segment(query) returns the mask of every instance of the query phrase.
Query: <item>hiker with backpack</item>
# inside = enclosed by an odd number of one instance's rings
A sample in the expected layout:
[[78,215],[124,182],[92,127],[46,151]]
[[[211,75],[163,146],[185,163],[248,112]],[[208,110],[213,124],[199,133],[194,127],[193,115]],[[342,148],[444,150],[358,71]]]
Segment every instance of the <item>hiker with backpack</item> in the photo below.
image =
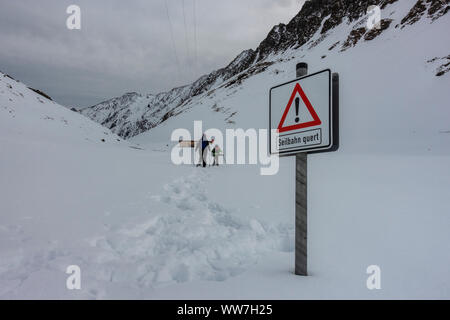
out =
[[213,162],[212,166],[219,166],[219,156],[223,155],[221,148],[217,145],[218,144],[214,145],[215,138],[213,137],[212,136],[211,143],[212,147],[211,154],[213,158]]
[[217,145],[212,149],[212,154],[214,161],[212,165],[215,166],[219,166],[219,156],[222,155],[223,155],[222,152],[221,148]]
[[199,152],[199,162],[197,165],[197,167],[203,165],[201,166],[206,167],[206,157],[210,148],[209,143],[210,145],[210,141],[207,140],[205,132],[204,134],[203,132],[202,137],[197,143],[197,145],[195,150]]

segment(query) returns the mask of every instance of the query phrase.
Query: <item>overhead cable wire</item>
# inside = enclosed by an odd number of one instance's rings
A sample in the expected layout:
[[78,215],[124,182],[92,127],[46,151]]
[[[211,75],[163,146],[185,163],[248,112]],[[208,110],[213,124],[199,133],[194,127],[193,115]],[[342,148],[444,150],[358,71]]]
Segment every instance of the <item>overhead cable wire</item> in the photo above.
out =
[[169,26],[171,37],[172,45],[175,57],[176,63],[177,68],[179,77],[181,77],[181,68],[180,63],[177,52],[175,43],[173,30],[172,23],[170,17],[169,10],[167,2],[167,0],[164,0],[166,12],[166,14]]
[[182,9],[184,26],[184,30],[186,49],[187,63],[190,67],[192,72],[191,58],[190,57],[189,43],[187,31],[186,15],[185,8],[185,2],[186,1],[182,0]]
[[193,4],[194,30],[194,55],[195,67],[197,74],[198,72],[198,50],[197,31],[197,24],[196,5],[196,0],[193,0]]

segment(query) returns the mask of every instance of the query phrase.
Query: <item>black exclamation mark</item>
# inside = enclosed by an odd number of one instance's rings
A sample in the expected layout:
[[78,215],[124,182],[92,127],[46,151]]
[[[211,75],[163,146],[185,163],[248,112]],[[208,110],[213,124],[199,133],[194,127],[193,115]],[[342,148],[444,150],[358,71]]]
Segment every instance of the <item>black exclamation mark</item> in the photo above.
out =
[[300,120],[298,115],[299,113],[299,100],[301,100],[297,97],[295,100],[295,104],[296,114],[295,122],[299,122],[299,120]]

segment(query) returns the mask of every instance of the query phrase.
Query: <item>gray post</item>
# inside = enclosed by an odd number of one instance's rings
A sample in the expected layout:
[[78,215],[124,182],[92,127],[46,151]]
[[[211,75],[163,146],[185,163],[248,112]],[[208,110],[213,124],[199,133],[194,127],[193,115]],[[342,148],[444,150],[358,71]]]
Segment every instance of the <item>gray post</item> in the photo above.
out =
[[[296,169],[295,212],[295,274],[305,276],[307,275],[307,153],[298,153],[296,156]],[[305,63],[298,63],[296,66],[296,78],[307,75],[308,71],[308,65]]]

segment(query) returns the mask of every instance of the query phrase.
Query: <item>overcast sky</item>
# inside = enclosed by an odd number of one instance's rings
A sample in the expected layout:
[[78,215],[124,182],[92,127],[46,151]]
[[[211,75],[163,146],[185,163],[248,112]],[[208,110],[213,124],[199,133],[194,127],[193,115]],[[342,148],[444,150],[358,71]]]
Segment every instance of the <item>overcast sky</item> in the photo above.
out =
[[[127,92],[156,93],[181,85],[190,83],[204,74],[225,66],[238,54],[245,49],[257,47],[273,26],[281,22],[286,23],[300,11],[303,0],[112,0],[0,0],[0,70],[33,87],[43,90],[59,103],[67,106],[86,107]],[[67,14],[66,9],[71,3],[81,7],[81,30],[69,30],[66,26]]]

